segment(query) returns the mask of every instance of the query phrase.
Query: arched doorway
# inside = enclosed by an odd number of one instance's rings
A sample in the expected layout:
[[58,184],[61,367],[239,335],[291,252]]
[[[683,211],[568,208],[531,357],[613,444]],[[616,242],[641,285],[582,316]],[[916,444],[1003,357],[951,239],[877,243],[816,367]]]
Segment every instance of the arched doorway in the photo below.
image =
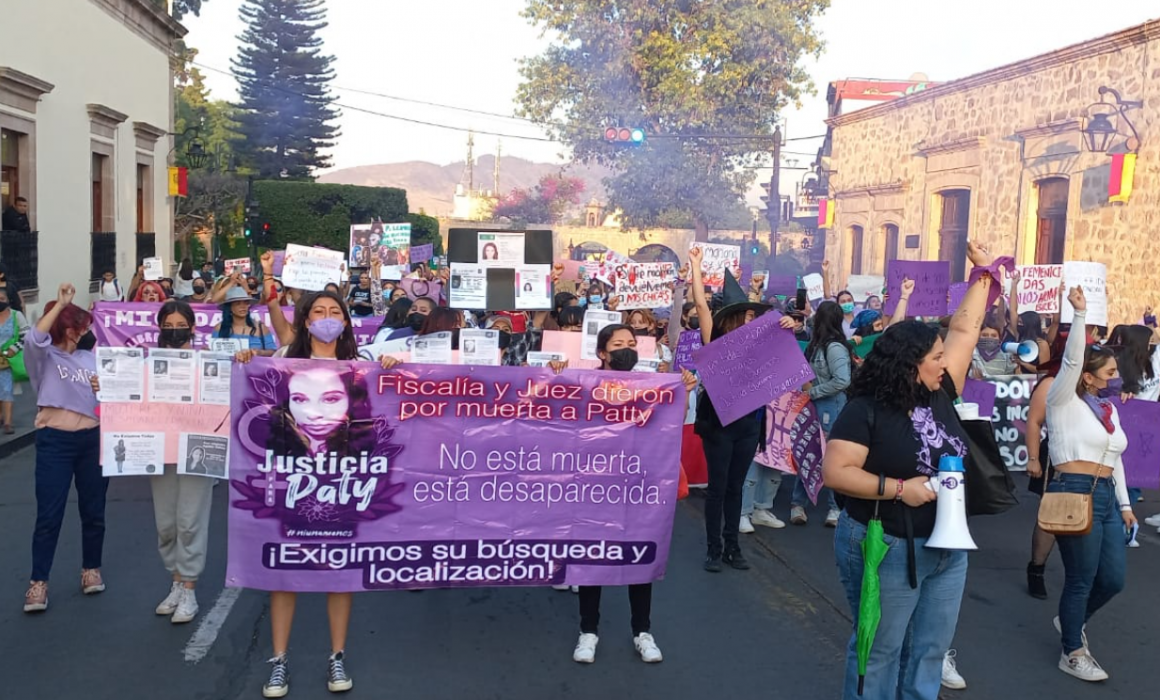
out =
[[967,245],[969,233],[970,205],[970,190],[960,189],[941,192],[941,215],[939,229],[939,260],[951,262],[951,282],[964,282],[966,274]]
[[640,248],[630,256],[634,261],[642,263],[654,263],[669,262],[674,264],[677,268],[681,268],[681,262],[679,257],[672,249],[662,244],[649,244]]
[[863,274],[863,260],[864,230],[862,226],[850,226],[850,249],[851,253],[850,274],[855,275],[859,275]]

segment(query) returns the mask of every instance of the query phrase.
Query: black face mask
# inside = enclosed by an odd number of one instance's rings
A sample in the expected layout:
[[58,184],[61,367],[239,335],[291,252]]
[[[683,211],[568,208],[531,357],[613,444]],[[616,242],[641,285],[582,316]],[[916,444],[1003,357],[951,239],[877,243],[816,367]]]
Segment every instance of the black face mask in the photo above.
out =
[[639,328],[641,329],[633,328],[633,334],[638,337],[643,336],[648,336],[649,332],[647,328]]
[[185,328],[178,328],[170,329],[162,328],[159,334],[159,346],[165,348],[180,348],[189,343],[192,337],[192,333],[191,329]]
[[77,345],[77,350],[92,350],[96,344],[96,338],[93,332],[90,330],[78,338]]
[[685,325],[688,330],[699,330],[700,328],[699,316],[691,316],[686,321]]
[[638,362],[638,353],[636,349],[632,348],[622,348],[608,353],[607,368],[616,371],[630,371],[635,367]]
[[426,317],[423,315],[416,313],[412,313],[407,316],[407,326],[414,331],[419,331]]
[[511,345],[513,334],[506,331],[500,330],[498,342],[499,344],[499,349],[503,350],[508,348]]
[[204,294],[206,290],[204,286],[194,286],[193,289],[195,295],[199,295]]
[[7,302],[0,302],[0,313],[1,313],[9,308],[9,303]]

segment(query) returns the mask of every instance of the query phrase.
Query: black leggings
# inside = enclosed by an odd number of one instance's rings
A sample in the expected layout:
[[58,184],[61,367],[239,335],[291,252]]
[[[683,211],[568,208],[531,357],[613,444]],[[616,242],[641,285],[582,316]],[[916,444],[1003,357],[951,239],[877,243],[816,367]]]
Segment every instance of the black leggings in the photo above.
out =
[[[650,631],[651,601],[652,583],[628,585],[628,591],[631,613],[631,623],[633,637]],[[602,586],[579,586],[580,629],[582,633],[597,634],[600,620],[600,603],[602,590]]]
[[743,419],[737,423],[714,430],[706,430],[700,433],[708,468],[708,486],[705,499],[705,520],[709,555],[721,556],[722,550],[722,535],[724,540],[724,551],[739,551],[738,538],[744,483],[747,472],[755,457],[760,437],[759,424]]

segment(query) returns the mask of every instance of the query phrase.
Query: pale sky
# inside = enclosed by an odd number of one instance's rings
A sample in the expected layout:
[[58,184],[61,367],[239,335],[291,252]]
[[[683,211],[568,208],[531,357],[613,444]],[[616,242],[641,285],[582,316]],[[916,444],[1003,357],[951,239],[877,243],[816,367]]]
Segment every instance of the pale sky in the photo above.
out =
[[[544,136],[536,127],[525,122],[393,100],[352,92],[358,90],[506,115],[513,114],[519,58],[539,53],[545,43],[519,14],[525,0],[421,0],[327,0],[330,25],[323,33],[327,51],[336,57],[335,95],[345,105],[410,119],[514,135]],[[806,63],[818,92],[785,115],[787,138],[824,134],[825,88],[830,81],[851,77],[903,79],[922,71],[934,82],[955,79],[1132,26],[1160,15],[1156,0],[1120,0],[1103,4],[1089,0],[976,0],[951,7],[931,0],[835,0],[818,25],[827,45],[820,59]],[[464,158],[466,132],[422,126],[346,109],[340,121],[341,137],[333,152],[335,168],[416,160],[445,164]],[[243,27],[237,12],[242,0],[207,0],[200,18],[187,17],[188,44],[200,50],[199,63],[228,72]],[[504,137],[502,153],[538,161],[561,162],[561,145]],[[236,84],[231,76],[205,71],[214,98],[236,99]],[[475,155],[495,152],[496,137],[477,133]],[[814,153],[820,141],[789,142],[787,152]],[[785,171],[782,191],[790,194],[803,172]],[[807,166],[813,157],[787,154],[782,165]],[[758,180],[768,180],[769,170],[759,171]]]

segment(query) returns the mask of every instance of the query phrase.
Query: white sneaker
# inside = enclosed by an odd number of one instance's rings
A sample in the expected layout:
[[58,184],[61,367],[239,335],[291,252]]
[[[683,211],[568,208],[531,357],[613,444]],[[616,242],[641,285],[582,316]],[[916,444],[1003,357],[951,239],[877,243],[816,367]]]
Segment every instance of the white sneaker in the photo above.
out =
[[790,514],[791,523],[795,525],[806,525],[808,521],[808,517],[803,506],[792,506]]
[[749,516],[742,515],[740,519],[739,528],[739,532],[743,534],[752,534],[755,530]]
[[588,633],[582,633],[579,637],[576,647],[573,654],[573,660],[578,663],[585,663],[589,664],[594,662],[596,649],[599,639],[597,635]]
[[176,610],[181,597],[184,586],[181,582],[173,580],[170,591],[166,598],[156,607],[155,611],[157,615],[172,615]]
[[570,588],[570,586],[566,584],[561,584],[559,585],[553,585],[552,588],[553,590],[562,591],[568,591]]
[[646,663],[658,663],[663,661],[663,656],[656,644],[652,634],[645,632],[634,637],[634,645],[642,660]]
[[768,510],[756,509],[750,517],[751,524],[755,526],[762,526],[777,529],[783,528],[787,525]]
[[1128,542],[1127,546],[1130,548],[1136,548],[1140,547],[1138,540],[1134,539],[1133,539]]
[[1086,649],[1081,649],[1069,655],[1061,653],[1061,657],[1058,665],[1061,670],[1070,675],[1084,681],[1095,682],[1107,680],[1109,676],[1098,664]]
[[1157,514],[1144,519],[1144,522],[1146,525],[1160,528],[1160,513]]
[[942,676],[941,685],[949,689],[961,690],[966,688],[966,683],[964,678],[958,673],[955,659],[956,655],[956,651],[952,649],[945,653],[942,668]]
[[829,509],[825,522],[825,527],[832,528],[836,528],[840,517],[840,510],[836,509]]
[[[1086,635],[1086,623],[1081,630],[1081,638],[1084,650],[1088,650],[1088,639]],[[1054,627],[1057,632],[1062,635],[1061,625],[1059,616],[1056,616],[1053,620]]]
[[175,611],[171,619],[172,624],[181,624],[190,622],[196,615],[199,609],[194,589],[182,586],[182,593]]

